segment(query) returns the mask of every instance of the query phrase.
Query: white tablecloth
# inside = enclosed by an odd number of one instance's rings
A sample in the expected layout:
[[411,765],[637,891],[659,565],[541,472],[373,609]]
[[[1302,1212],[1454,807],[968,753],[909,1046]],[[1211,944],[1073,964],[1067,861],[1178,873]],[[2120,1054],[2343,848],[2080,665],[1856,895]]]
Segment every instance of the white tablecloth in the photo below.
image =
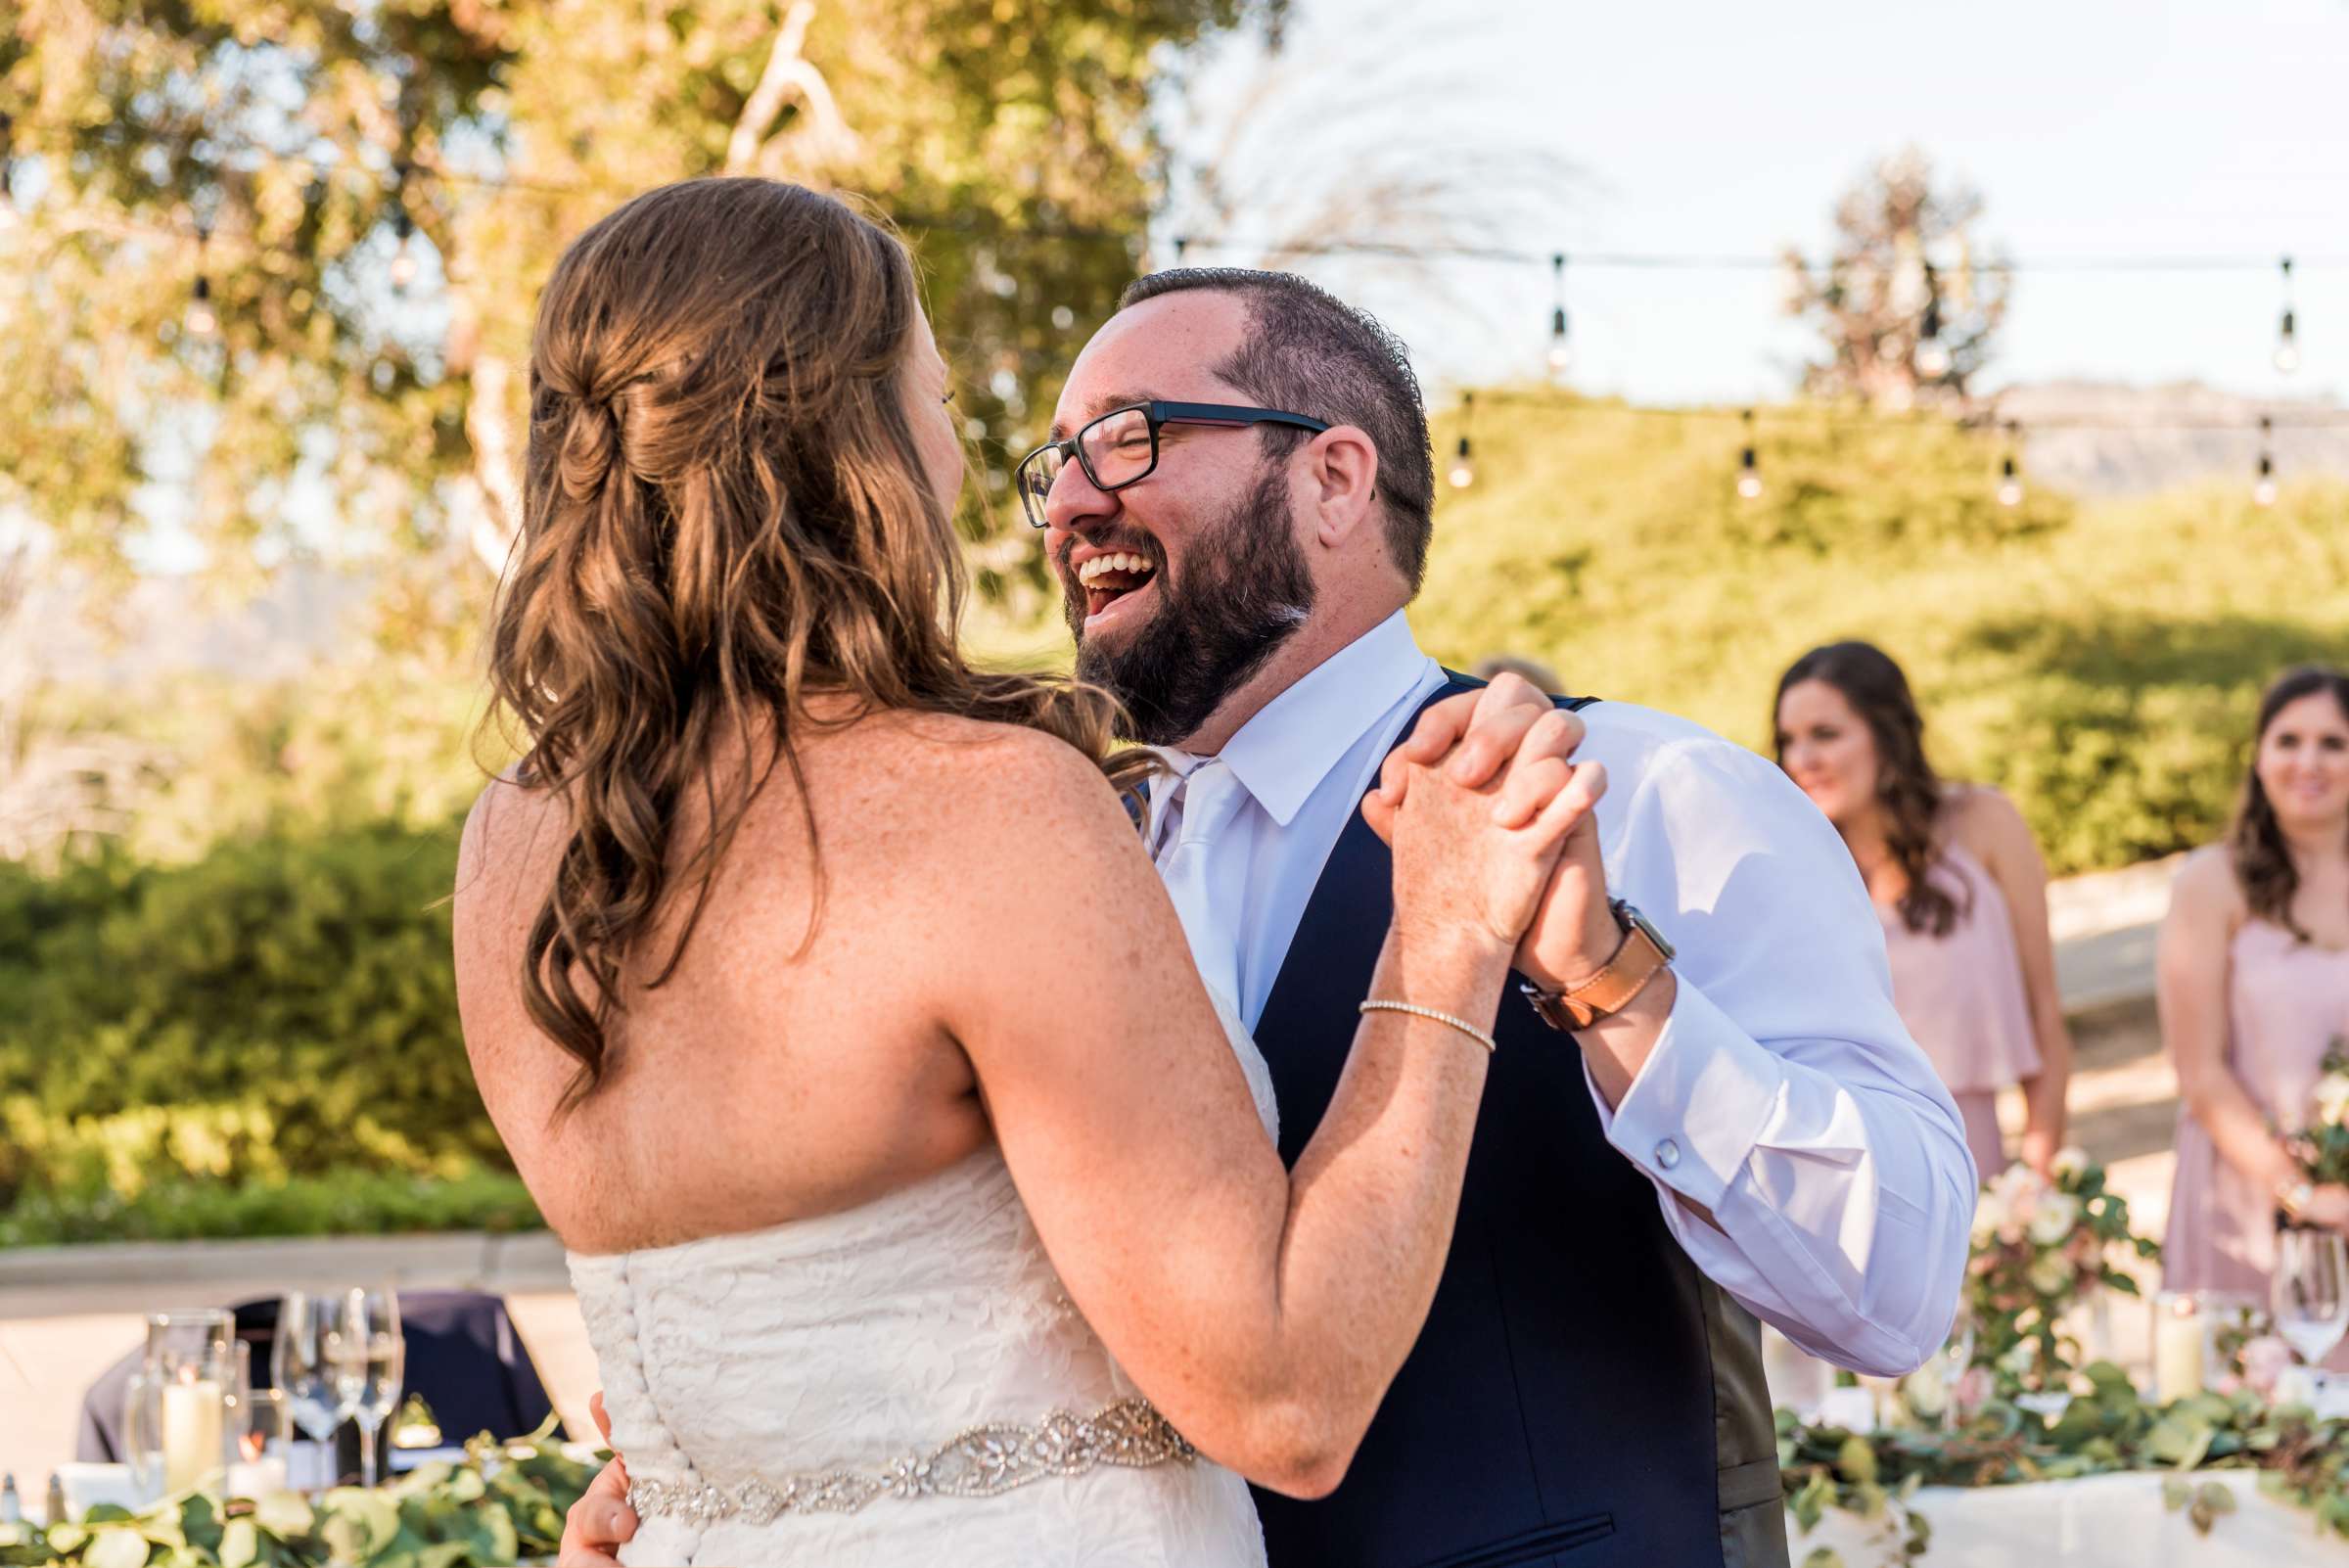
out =
[[[2313,1512],[2260,1494],[2252,1471],[2188,1473],[2189,1487],[2217,1481],[2234,1493],[2237,1509],[2219,1516],[2209,1536],[2198,1536],[2185,1511],[2165,1508],[2162,1474],[2140,1472],[2008,1487],[1922,1489],[1911,1504],[1931,1520],[1931,1541],[1919,1568],[2321,1568],[2327,1564],[2349,1565],[2349,1540],[2318,1535]],[[1840,1552],[1845,1568],[1874,1568],[1899,1562],[1883,1531],[1832,1508],[1808,1536],[1798,1535],[1790,1515],[1789,1536],[1795,1565],[1822,1545]]]

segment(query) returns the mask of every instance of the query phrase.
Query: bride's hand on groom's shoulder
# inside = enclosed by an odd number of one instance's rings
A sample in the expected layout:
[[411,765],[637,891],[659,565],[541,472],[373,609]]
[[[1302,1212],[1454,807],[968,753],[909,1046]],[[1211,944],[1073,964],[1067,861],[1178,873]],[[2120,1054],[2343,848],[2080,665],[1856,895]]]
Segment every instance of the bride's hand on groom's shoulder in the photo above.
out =
[[1602,766],[1572,761],[1585,726],[1521,678],[1503,674],[1490,686],[1435,704],[1423,714],[1411,736],[1386,761],[1379,786],[1363,802],[1364,820],[1395,850],[1397,926],[1471,932],[1513,946],[1558,892],[1593,889],[1601,915],[1607,906],[1592,811],[1606,785]]
[[[623,1459],[617,1455],[600,1471],[567,1514],[557,1561],[558,1568],[619,1568],[617,1550],[634,1536],[638,1520],[626,1500],[628,1483]],[[590,1411],[608,1446],[611,1441],[609,1420],[600,1391],[590,1399]]]

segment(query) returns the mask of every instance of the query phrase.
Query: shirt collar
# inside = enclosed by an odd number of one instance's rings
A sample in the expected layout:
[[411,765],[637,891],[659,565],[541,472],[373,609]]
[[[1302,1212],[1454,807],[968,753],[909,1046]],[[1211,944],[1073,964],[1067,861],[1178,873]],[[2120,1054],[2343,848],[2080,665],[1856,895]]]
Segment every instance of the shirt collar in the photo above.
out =
[[[1219,755],[1260,806],[1285,828],[1340,761],[1379,719],[1413,690],[1432,668],[1432,661],[1418,648],[1404,611],[1398,612],[1324,661],[1272,699],[1236,732]],[[1197,760],[1176,752],[1170,756],[1178,772],[1187,772]]]

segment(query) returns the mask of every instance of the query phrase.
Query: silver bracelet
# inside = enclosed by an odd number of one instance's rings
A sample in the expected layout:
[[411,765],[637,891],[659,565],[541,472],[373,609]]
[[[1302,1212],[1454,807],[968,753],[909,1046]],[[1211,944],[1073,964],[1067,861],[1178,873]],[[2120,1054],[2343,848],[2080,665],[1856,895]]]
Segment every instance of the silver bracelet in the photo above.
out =
[[1390,1011],[1417,1017],[1443,1024],[1469,1037],[1483,1046],[1489,1054],[1497,1052],[1497,1042],[1492,1035],[1451,1014],[1406,1002],[1373,998],[1359,1003],[1358,1012],[1363,1015],[1375,1011]]

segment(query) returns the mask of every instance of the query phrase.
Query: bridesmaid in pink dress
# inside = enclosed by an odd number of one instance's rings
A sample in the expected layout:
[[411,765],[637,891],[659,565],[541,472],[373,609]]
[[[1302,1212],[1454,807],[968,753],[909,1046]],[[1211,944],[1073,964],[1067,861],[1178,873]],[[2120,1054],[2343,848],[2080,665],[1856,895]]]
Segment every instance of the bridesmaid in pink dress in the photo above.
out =
[[2228,840],[2191,854],[2176,879],[2158,951],[2158,997],[2163,1036],[2179,1076],[2182,1105],[2164,1265],[2166,1288],[2245,1293],[2266,1302],[2279,1212],[2304,1223],[2349,1232],[2349,1187],[2309,1185],[2278,1135],[2307,1124],[2321,1059],[2332,1038],[2349,1031],[2349,674],[2312,667],[2286,671],[2263,697],[2251,769]]
[[1996,788],[1940,781],[1924,757],[1921,717],[1898,664],[1869,643],[1846,641],[1815,649],[1781,676],[1774,712],[1777,761],[1837,827],[1863,873],[1883,923],[1896,1007],[1958,1104],[1979,1175],[1985,1180],[2007,1164],[1995,1107],[2000,1089],[2021,1084],[2028,1104],[2020,1157],[2045,1173],[2062,1143],[2072,1048],[2056,990],[2047,912],[2045,863],[2020,812]]

